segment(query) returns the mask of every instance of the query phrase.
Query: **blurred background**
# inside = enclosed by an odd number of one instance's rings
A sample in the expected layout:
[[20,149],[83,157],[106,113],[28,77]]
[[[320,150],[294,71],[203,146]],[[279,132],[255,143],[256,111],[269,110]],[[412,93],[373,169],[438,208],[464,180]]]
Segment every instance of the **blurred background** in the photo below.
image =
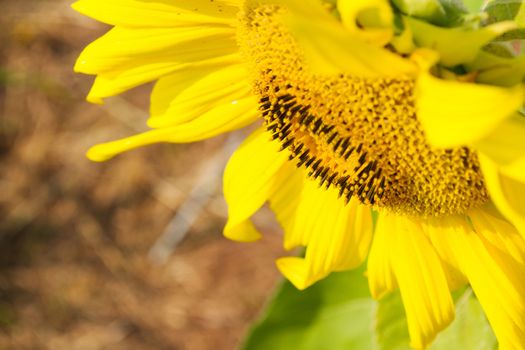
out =
[[6,350],[187,349],[235,349],[249,325],[257,316],[279,278],[273,260],[281,254],[281,239],[265,213],[258,220],[268,234],[260,243],[242,244],[225,240],[221,234],[226,210],[221,194],[221,172],[229,154],[242,135],[222,137],[190,145],[155,145],[125,154],[103,164],[90,163],[83,155],[89,146],[145,130],[150,86],[138,88],[101,106],[91,105],[84,101],[93,78],[72,73],[75,58],[85,45],[106,31],[107,27],[75,13],[69,7],[71,1],[53,0],[0,0],[0,350]]

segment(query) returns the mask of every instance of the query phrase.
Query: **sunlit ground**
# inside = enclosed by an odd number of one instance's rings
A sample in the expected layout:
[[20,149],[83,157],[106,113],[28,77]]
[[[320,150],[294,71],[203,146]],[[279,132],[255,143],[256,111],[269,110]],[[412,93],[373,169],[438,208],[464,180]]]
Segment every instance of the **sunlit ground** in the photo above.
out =
[[[94,164],[85,159],[84,154],[90,145],[128,135],[144,129],[150,85],[111,100],[104,106],[93,106],[83,101],[93,78],[72,73],[75,57],[86,44],[105,31],[105,27],[70,11],[68,1],[2,0],[0,6],[0,200],[0,350],[151,349],[235,349],[248,325],[257,315],[278,279],[273,259],[281,253],[279,233],[273,233],[258,244],[241,244],[225,240],[220,234],[226,215],[220,191],[220,173],[230,146],[238,138],[220,138],[192,145],[158,145],[131,152],[106,163]],[[189,233],[178,245],[175,241],[185,233],[184,222],[189,221]],[[267,224],[266,231],[276,232],[275,228]],[[267,219],[264,215],[259,221],[264,225]]]

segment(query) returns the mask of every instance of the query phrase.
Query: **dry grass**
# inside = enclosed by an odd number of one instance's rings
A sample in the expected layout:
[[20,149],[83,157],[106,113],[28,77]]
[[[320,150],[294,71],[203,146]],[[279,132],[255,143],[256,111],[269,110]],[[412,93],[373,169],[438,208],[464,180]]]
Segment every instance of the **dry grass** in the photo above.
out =
[[143,129],[149,87],[137,89],[103,107],[90,105],[83,101],[92,78],[71,73],[76,56],[83,46],[104,31],[105,27],[75,14],[64,1],[0,0],[2,12],[0,19],[0,349],[65,349],[69,350],[122,349],[234,349],[249,321],[254,318],[278,277],[272,260],[280,254],[280,238],[274,234],[259,244],[247,245],[227,241],[220,236],[224,220],[224,207],[218,188],[219,175],[212,173],[206,189],[215,189],[188,235],[164,265],[155,265],[147,254],[182,204],[212,155],[225,143],[223,137],[193,145],[158,145],[132,152],[103,164],[92,164],[84,158],[84,151],[94,143],[124,136]]

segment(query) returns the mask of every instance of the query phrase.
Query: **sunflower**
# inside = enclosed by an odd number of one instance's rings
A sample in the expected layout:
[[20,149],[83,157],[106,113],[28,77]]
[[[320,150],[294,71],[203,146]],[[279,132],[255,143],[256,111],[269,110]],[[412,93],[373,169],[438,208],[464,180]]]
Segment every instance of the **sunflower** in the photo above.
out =
[[525,349],[525,137],[525,120],[520,111],[525,95],[525,61],[500,39],[519,28],[519,21],[499,21],[485,13],[471,14],[457,2],[386,0],[81,0],[72,5],[77,11],[115,27],[83,50],[75,67],[76,71],[97,76],[87,100],[102,104],[104,99],[149,81],[157,81],[151,94],[150,131],[90,148],[88,158],[102,162],[124,151],[156,142],[193,142],[254,124],[258,126],[231,157],[224,174],[224,193],[230,212],[224,233],[229,239],[254,242],[261,236],[249,218],[267,202],[284,230],[284,248],[306,247],[305,257],[283,257],[276,262],[280,271],[300,290],[336,271],[352,269],[367,261],[367,275],[372,296],[378,299],[398,288],[405,306],[412,348],[423,349],[455,318],[451,292],[469,284],[482,305],[502,349]]

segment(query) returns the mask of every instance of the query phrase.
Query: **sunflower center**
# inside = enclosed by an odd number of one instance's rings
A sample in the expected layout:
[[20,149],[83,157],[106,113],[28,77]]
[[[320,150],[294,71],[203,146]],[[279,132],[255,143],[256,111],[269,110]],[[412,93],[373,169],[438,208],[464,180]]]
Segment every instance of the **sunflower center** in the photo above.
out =
[[414,107],[414,81],[409,78],[380,78],[368,79],[342,74],[338,76],[317,76],[309,72],[301,57],[297,44],[279,20],[280,10],[273,6],[260,6],[245,11],[241,17],[242,28],[239,39],[242,51],[253,70],[254,91],[260,98],[260,106],[266,127],[274,139],[278,139],[299,167],[306,167],[310,176],[319,180],[322,187],[336,186],[344,199],[356,197],[363,203],[411,215],[432,216],[459,214],[486,202],[488,198],[476,153],[467,148],[433,149],[427,144]]

